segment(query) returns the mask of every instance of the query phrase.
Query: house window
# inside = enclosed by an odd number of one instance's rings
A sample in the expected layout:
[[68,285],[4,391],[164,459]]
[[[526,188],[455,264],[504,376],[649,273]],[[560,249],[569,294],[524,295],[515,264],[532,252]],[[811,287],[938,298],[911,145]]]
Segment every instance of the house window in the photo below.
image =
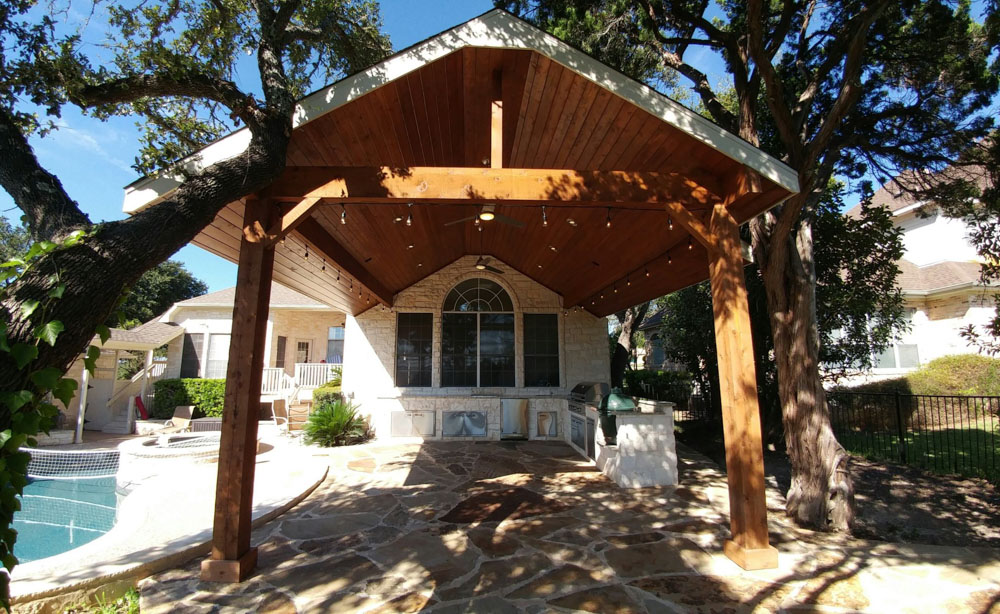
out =
[[326,362],[330,364],[343,364],[344,342],[344,327],[330,327],[328,330],[328,336],[326,358]]
[[559,387],[559,369],[558,315],[554,314],[524,314],[523,326],[523,336],[525,383],[525,387]]
[[230,338],[230,334],[211,334],[209,340],[208,358],[207,363],[205,377],[209,379],[221,379],[226,377],[227,366],[229,354]]
[[397,318],[396,373],[396,387],[431,386],[433,328],[433,315],[429,313],[399,313]]
[[514,318],[512,301],[506,291],[495,282],[484,279],[472,279],[459,283],[446,297],[442,318],[442,386],[514,386]]
[[311,341],[297,341],[296,346],[296,363],[310,363],[311,347]]
[[915,368],[920,366],[919,352],[917,344],[896,344],[889,347],[876,357],[875,368],[885,369],[900,368]]
[[275,367],[282,369],[285,367],[285,357],[287,341],[287,338],[283,336],[278,336],[277,341],[276,350]]
[[184,333],[180,375],[181,378],[196,378],[200,377],[204,338],[202,333]]

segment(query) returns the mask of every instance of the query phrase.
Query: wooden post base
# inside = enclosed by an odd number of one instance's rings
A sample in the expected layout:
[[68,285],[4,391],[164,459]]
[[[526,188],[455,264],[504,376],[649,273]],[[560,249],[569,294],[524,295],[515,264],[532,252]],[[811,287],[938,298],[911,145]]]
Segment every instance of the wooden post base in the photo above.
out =
[[202,581],[213,582],[238,583],[246,579],[255,568],[257,561],[257,548],[250,548],[243,556],[236,560],[212,559],[202,561],[200,577]]
[[749,571],[765,569],[773,569],[778,567],[778,551],[772,546],[756,549],[747,549],[732,540],[727,540],[724,544],[724,554],[742,568]]

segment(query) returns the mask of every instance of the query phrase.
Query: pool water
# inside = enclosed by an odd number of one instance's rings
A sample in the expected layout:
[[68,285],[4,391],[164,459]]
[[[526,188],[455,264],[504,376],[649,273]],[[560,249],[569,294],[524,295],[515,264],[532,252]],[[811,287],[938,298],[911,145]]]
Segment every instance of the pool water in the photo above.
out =
[[28,562],[52,556],[76,548],[93,540],[108,532],[115,524],[117,510],[116,481],[114,477],[96,478],[52,479],[32,479],[25,488],[21,500],[21,510],[14,515],[13,527],[18,533],[14,553],[21,563]]

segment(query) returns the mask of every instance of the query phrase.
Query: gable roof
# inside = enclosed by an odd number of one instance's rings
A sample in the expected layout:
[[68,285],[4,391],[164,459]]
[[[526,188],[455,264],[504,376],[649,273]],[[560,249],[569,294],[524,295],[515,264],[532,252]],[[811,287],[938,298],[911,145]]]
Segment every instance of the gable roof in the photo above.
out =
[[[797,173],[787,165],[686,107],[649,87],[622,74],[553,36],[501,9],[495,9],[399,52],[377,64],[314,92],[299,101],[293,114],[293,129],[301,127],[345,104],[432,63],[461,48],[476,47],[499,49],[519,49],[535,51],[615,94],[735,161],[749,167],[771,181],[793,193],[798,191]],[[188,172],[197,172],[219,161],[231,158],[245,151],[250,141],[250,131],[243,128],[205,147],[181,162]],[[126,213],[134,213],[161,199],[181,184],[178,178],[160,175],[140,179],[126,187],[123,209]]]
[[[884,207],[892,213],[901,214],[903,210],[916,205],[926,204],[903,189],[903,185],[920,184],[919,171],[907,170],[883,184],[872,196],[872,205],[878,207]],[[986,169],[980,166],[952,166],[941,172],[946,178],[955,179],[961,178],[976,184],[981,190],[989,185],[989,177]],[[861,209],[860,202],[844,213],[850,217],[859,217]]]
[[[300,308],[331,309],[326,305],[278,283],[272,283],[269,305],[270,308]],[[233,307],[235,300],[235,286],[175,303],[173,307]]]
[[972,286],[980,283],[980,263],[972,262],[948,261],[920,267],[905,259],[900,259],[897,263],[900,269],[900,274],[896,281],[904,294],[919,295],[930,294],[964,286]]
[[151,350],[162,346],[184,333],[184,328],[174,323],[159,321],[159,317],[132,329],[111,328],[109,340],[101,345],[99,338],[95,337],[94,343],[105,349],[136,350]]
[[646,317],[640,325],[637,330],[642,331],[657,329],[661,326],[666,312],[666,308],[661,308],[654,313]]

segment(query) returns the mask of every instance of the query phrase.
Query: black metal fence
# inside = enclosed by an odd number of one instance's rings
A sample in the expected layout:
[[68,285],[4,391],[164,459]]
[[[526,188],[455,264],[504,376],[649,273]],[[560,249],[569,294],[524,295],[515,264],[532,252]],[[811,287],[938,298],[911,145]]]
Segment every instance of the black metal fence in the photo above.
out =
[[636,397],[658,401],[669,401],[675,403],[674,414],[674,422],[719,420],[720,418],[712,409],[711,399],[708,395],[695,392],[690,383],[680,383],[663,386],[652,386],[646,383],[640,383],[636,387],[628,389],[628,393]]
[[850,453],[898,462],[939,472],[986,478],[1000,483],[1000,397],[915,395],[898,393],[865,393],[836,391],[828,394],[832,425],[838,439]]

